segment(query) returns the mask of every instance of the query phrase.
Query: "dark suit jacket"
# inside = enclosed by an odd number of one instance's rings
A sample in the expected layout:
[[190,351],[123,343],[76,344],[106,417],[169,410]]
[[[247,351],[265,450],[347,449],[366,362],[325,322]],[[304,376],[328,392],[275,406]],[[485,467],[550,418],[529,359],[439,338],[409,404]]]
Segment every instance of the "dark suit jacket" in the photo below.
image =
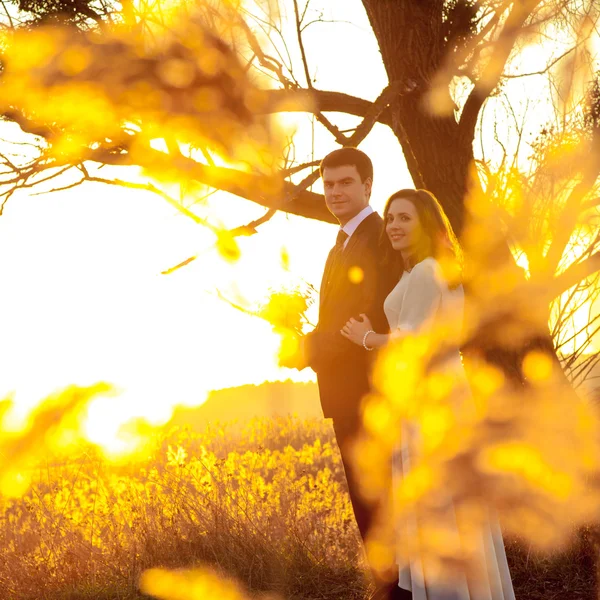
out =
[[[364,219],[349,239],[343,252],[335,260],[335,248],[331,250],[326,263],[320,291],[319,321],[314,331],[305,337],[308,364],[317,374],[321,404],[325,417],[341,420],[352,420],[359,416],[361,398],[369,391],[369,374],[374,354],[351,342],[341,335],[340,330],[351,317],[358,318],[362,312],[369,317],[375,331],[382,333],[388,332],[389,328],[383,309],[384,299],[397,282],[393,273],[384,267],[380,247],[380,240],[384,222],[376,212]],[[349,270],[356,266],[362,273],[362,280],[350,280]]]

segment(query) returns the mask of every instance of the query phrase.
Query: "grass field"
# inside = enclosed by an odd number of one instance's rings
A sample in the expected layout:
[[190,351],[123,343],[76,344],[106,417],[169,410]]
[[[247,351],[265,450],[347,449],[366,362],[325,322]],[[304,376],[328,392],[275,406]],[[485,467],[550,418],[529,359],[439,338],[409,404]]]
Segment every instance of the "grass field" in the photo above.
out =
[[[341,462],[328,423],[317,420],[304,421],[289,419],[257,419],[243,426],[235,424],[213,426],[200,434],[178,429],[157,435],[144,454],[125,464],[110,464],[89,448],[76,455],[53,459],[31,470],[32,486],[24,496],[16,499],[0,498],[0,598],[41,600],[114,599],[126,600],[144,597],[139,590],[140,573],[151,567],[184,568],[208,563],[222,573],[237,579],[250,594],[273,592],[284,598],[321,599],[364,599],[370,591],[360,544],[343,480]],[[591,531],[585,530],[568,552],[552,557],[536,556],[515,540],[506,540],[518,600],[589,600],[596,599],[594,554]]]

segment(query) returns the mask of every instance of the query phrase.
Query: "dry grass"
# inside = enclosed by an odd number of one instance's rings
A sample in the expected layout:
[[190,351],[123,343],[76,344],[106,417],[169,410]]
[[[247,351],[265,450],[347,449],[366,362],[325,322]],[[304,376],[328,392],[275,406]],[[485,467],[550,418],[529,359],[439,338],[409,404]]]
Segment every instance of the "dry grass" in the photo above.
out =
[[[276,591],[285,598],[364,599],[368,590],[358,535],[343,482],[341,462],[328,424],[318,421],[260,420],[241,426],[214,427],[200,434],[177,430],[157,437],[143,458],[124,466],[110,465],[88,449],[75,457],[46,464],[33,471],[34,484],[24,498],[0,500],[0,599],[97,600],[141,598],[137,586],[140,573],[146,568],[160,566],[175,568],[204,563],[241,580],[250,592]],[[534,557],[514,541],[507,544],[518,600],[564,598],[570,600],[593,600],[594,558],[588,537],[582,536],[576,548],[554,559]]]

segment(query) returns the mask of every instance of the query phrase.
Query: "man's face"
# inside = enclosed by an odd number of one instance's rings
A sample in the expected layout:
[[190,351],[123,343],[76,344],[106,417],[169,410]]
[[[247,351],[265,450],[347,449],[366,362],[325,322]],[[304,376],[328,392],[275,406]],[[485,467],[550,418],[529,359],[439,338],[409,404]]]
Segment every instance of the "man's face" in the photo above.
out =
[[329,210],[338,220],[342,226],[355,216],[369,204],[372,183],[370,178],[362,182],[355,164],[336,167],[326,167],[323,171],[324,192],[326,205]]

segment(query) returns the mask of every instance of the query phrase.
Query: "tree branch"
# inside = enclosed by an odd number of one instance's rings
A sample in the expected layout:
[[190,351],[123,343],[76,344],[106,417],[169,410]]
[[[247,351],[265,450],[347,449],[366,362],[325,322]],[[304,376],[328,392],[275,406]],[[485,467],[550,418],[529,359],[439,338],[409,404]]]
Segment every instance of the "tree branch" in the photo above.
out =
[[[266,102],[261,111],[264,115],[276,112],[307,112],[316,114],[326,112],[339,112],[365,118],[373,106],[373,102],[339,92],[323,91],[314,88],[310,90],[301,89],[289,90],[269,90],[265,92]],[[392,121],[390,111],[385,107],[377,117],[375,121],[391,127]]]
[[358,146],[371,131],[374,127],[375,123],[379,121],[381,116],[388,107],[391,101],[397,96],[407,92],[407,86],[402,82],[394,82],[387,86],[381,93],[377,99],[367,110],[362,121],[348,140],[347,146]]
[[[116,166],[148,166],[163,171],[172,170],[174,166],[185,176],[209,186],[241,197],[254,202],[262,206],[309,218],[331,223],[336,223],[335,219],[327,209],[322,195],[311,192],[283,179],[283,175],[275,176],[257,175],[223,167],[209,166],[195,161],[180,154],[175,158],[157,150],[147,148],[145,152],[146,165],[132,161],[130,155],[122,148],[108,149],[102,148],[83,150],[80,159]],[[51,140],[54,133],[49,127],[38,125],[14,110],[3,115],[18,124],[23,131]],[[373,103],[362,101],[365,107]],[[58,162],[53,166],[61,166]]]
[[556,271],[575,226],[578,218],[581,213],[582,202],[585,197],[592,189],[600,173],[600,163],[598,159],[600,155],[600,130],[596,130],[591,145],[591,154],[582,168],[583,177],[573,189],[565,203],[557,222],[561,225],[552,240],[546,256],[547,270],[552,273]]
[[[148,166],[163,172],[177,168],[183,176],[254,202],[262,206],[309,218],[336,224],[335,219],[327,209],[322,195],[311,192],[278,177],[252,174],[228,168],[208,166],[183,156],[179,156],[175,159],[157,150],[147,149],[145,153],[148,160]],[[132,161],[127,153],[116,154],[102,149],[88,150],[81,159],[118,166],[144,166]]]
[[572,287],[593,274],[600,271],[600,252],[596,252],[583,262],[574,264],[568,268],[554,279],[550,292],[549,292],[553,299],[559,296]]
[[304,163],[287,168],[282,170],[282,175],[286,177],[291,176],[291,175],[308,168],[319,166],[321,161],[316,160],[310,162]]
[[332,123],[320,112],[314,112],[316,118],[318,122],[326,128],[332,135],[335,138],[336,142],[342,146],[347,146],[348,139],[340,130],[337,126]]
[[[318,90],[296,90],[300,93],[305,92],[312,100],[312,112],[320,123],[332,134],[338,144],[346,147],[350,146],[357,147],[372,130],[376,122],[381,122],[390,126],[392,125],[391,117],[388,123],[385,114],[391,101],[399,95],[409,93],[413,90],[406,83],[399,81],[386,86],[374,103],[342,94],[331,92],[322,92]],[[364,117],[362,121],[354,130],[351,136],[347,136],[326,118],[322,113],[328,111],[334,112],[342,112]],[[337,101],[338,105],[336,107],[333,101]]]
[[295,16],[296,30],[298,42],[299,47],[306,80],[306,83],[309,88],[312,88],[312,83],[305,50],[302,35],[302,19],[305,15],[300,16],[298,4],[298,0],[293,0],[294,10]]
[[268,211],[261,217],[245,225],[236,227],[228,232],[233,236],[248,236],[256,234],[257,232],[256,228],[262,224],[270,220],[275,214],[277,212],[276,209],[268,209]]
[[106,25],[101,15],[92,10],[87,2],[81,2],[76,0],[72,1],[72,5],[77,12],[93,20],[99,25],[101,29]]
[[265,53],[254,33],[244,18],[238,15],[236,10],[235,13],[239,18],[235,20],[241,27],[245,34],[251,49],[258,59],[261,66],[266,69],[274,73],[281,84],[287,89],[292,89],[296,86],[293,81],[286,77],[283,71],[283,63]]
[[524,24],[536,7],[540,4],[542,0],[523,0],[514,4],[507,18],[501,33],[494,45],[494,49],[480,78],[471,92],[464,106],[459,124],[461,135],[472,140],[480,109],[489,95],[498,85],[505,67]]

